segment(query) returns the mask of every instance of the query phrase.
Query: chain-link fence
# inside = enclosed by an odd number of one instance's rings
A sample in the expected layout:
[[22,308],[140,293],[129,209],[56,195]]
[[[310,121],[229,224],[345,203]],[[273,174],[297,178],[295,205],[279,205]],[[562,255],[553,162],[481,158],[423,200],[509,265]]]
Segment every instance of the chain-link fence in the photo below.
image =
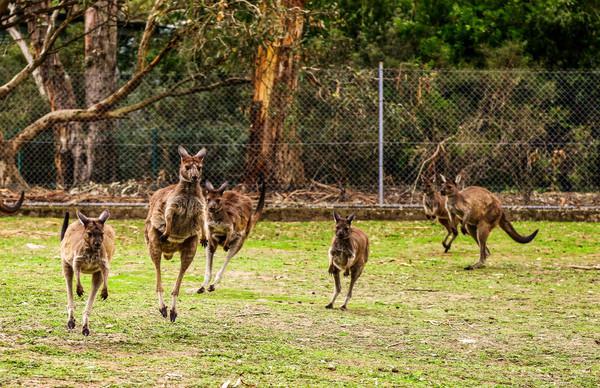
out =
[[[514,192],[526,199],[533,193],[553,191],[562,192],[597,193],[600,188],[600,71],[548,71],[384,70],[381,86],[377,69],[358,71],[351,69],[322,70],[308,68],[301,71],[290,109],[286,113],[283,133],[290,135],[271,148],[273,160],[296,175],[290,180],[271,179],[269,187],[283,198],[291,194],[324,192],[317,199],[325,201],[344,201],[359,191],[356,201],[376,203],[379,180],[379,93],[382,93],[383,185],[386,203],[418,203],[418,177],[442,173],[452,177],[460,173],[467,184],[485,186],[496,192]],[[206,146],[205,176],[213,182],[229,181],[234,184],[243,182],[257,150],[268,145],[250,145],[253,89],[247,84],[190,95],[165,99],[115,122],[107,141],[95,149],[97,159],[108,159],[92,174],[100,182],[137,182],[153,189],[177,179],[177,145],[184,144],[192,151]],[[22,147],[15,160],[20,173],[29,184],[50,188],[56,188],[55,139],[52,131],[47,131]],[[0,128],[7,140],[49,111],[49,104],[39,94],[34,83],[23,84],[10,98],[0,102]],[[170,82],[149,77],[128,99],[127,104],[169,88]],[[79,101],[84,101],[83,76],[70,74]],[[597,194],[589,194],[581,205],[597,204]],[[66,185],[71,183],[72,166],[67,166]],[[5,82],[10,74],[0,71],[0,82]]]

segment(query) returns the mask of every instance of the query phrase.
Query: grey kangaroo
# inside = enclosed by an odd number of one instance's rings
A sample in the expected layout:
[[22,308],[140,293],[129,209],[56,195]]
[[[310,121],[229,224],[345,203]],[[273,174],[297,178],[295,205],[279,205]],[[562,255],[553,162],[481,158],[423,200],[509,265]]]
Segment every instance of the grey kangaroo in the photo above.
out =
[[206,245],[206,240],[203,233],[203,205],[204,201],[200,184],[204,160],[207,151],[204,147],[192,157],[184,147],[179,146],[178,151],[180,158],[179,183],[157,190],[150,199],[148,214],[145,223],[145,238],[156,273],[156,288],[159,311],[163,317],[167,318],[167,308],[164,301],[161,274],[161,257],[170,260],[176,251],[180,253],[180,269],[175,285],[171,293],[172,299],[169,315],[170,321],[175,322],[177,315],[176,303],[184,274],[193,261],[199,240],[202,245]]
[[[256,210],[252,214],[252,200],[247,196],[234,191],[226,191],[227,183],[222,184],[218,189],[214,189],[213,185],[207,181],[204,193],[206,203],[204,220],[205,232],[208,239],[208,244],[206,248],[206,264],[204,281],[197,293],[203,293],[208,285],[209,293],[215,290],[215,285],[220,282],[229,262],[241,248],[260,217],[264,208],[266,190],[263,177],[259,177],[260,194]],[[224,264],[216,275],[213,283],[209,286],[212,275],[213,258],[216,250],[220,244],[227,253]]]
[[68,316],[67,329],[75,329],[73,290],[73,278],[75,274],[77,285],[76,291],[78,296],[82,296],[84,292],[80,277],[81,273],[92,274],[92,286],[83,315],[82,334],[86,336],[90,335],[89,326],[89,318],[96,295],[102,285],[101,298],[106,301],[108,294],[108,283],[109,265],[114,254],[115,246],[115,233],[112,227],[105,224],[110,215],[107,209],[96,219],[87,217],[81,212],[77,211],[78,221],[69,225],[69,213],[65,213],[61,234],[61,256],[64,274],[66,282],[68,303],[67,308]]
[[0,202],[0,211],[6,213],[11,214],[17,212],[21,207],[24,200],[24,192],[22,191],[19,198],[15,204],[11,206],[7,205],[4,203]]
[[535,230],[530,236],[521,236],[514,228],[507,218],[498,198],[485,188],[474,186],[467,187],[462,190],[458,189],[461,177],[457,176],[454,182],[449,181],[442,175],[443,186],[441,192],[442,195],[446,195],[448,198],[446,206],[451,215],[461,221],[465,226],[468,232],[478,244],[480,249],[480,257],[478,262],[468,266],[464,269],[471,270],[485,266],[485,262],[490,253],[487,247],[487,239],[492,230],[498,225],[515,241],[523,244],[531,242],[536,236],[539,230]]
[[440,194],[435,187],[435,176],[432,178],[428,178],[422,177],[422,181],[424,186],[423,201],[423,205],[426,216],[429,219],[435,219],[446,228],[447,234],[442,243],[446,254],[450,249],[452,244],[458,235],[457,226],[458,223],[456,217],[452,218],[446,207],[447,197]]
[[354,218],[354,213],[345,218],[339,215],[334,210],[335,232],[329,251],[329,266],[328,273],[334,277],[334,290],[332,298],[330,302],[325,308],[332,309],[335,301],[341,291],[340,271],[344,271],[344,276],[350,275],[350,283],[347,295],[341,309],[346,311],[348,303],[352,296],[353,287],[360,276],[368,260],[369,250],[369,243],[367,235],[359,229],[351,225]]

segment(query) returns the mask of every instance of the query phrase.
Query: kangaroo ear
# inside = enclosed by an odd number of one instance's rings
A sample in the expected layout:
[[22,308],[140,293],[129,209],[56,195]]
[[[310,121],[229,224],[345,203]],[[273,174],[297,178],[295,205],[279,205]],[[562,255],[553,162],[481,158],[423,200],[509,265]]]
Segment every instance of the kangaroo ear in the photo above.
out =
[[181,145],[179,145],[178,148],[178,152],[181,158],[185,158],[190,157],[190,156],[187,150]]
[[205,187],[209,190],[214,190],[214,187],[210,181],[206,180],[205,185]]
[[446,184],[446,179],[444,175],[440,174],[440,178],[444,184],[445,182]]
[[355,217],[355,214],[350,214],[347,218],[348,223],[351,223]]
[[222,194],[226,189],[228,185],[228,182],[227,181],[223,183],[223,184],[216,190]]
[[78,210],[77,211],[76,213],[79,220],[82,225],[85,226],[89,223],[89,218],[84,215],[83,213]]
[[206,155],[207,151],[206,148],[202,148],[198,153],[194,155],[195,158],[199,158],[203,159]]
[[460,174],[456,176],[455,180],[455,184],[458,185],[459,185],[459,184],[461,180],[461,176]]
[[339,221],[341,218],[337,212],[335,210],[333,213],[334,219],[336,223],[339,222]]
[[109,219],[110,215],[109,211],[108,210],[104,210],[99,217],[99,221],[103,224]]

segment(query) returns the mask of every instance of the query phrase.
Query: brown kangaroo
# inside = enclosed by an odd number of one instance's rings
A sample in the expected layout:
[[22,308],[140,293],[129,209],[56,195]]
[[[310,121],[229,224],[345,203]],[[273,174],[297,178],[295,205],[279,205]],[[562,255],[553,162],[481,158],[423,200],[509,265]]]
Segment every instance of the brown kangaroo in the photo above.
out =
[[[252,202],[249,197],[234,191],[225,191],[228,183],[223,183],[218,189],[214,189],[213,185],[207,181],[204,188],[205,204],[204,229],[209,242],[206,248],[206,264],[204,281],[197,293],[203,293],[208,285],[209,293],[215,290],[215,285],[219,283],[229,262],[242,247],[250,232],[259,219],[264,208],[266,190],[263,177],[259,177],[260,195],[256,209],[252,215]],[[209,286],[212,275],[213,258],[216,250],[220,244],[227,253],[224,264],[216,275],[213,283]]]
[[[458,235],[456,218],[452,218],[447,209],[446,206],[447,197],[440,194],[435,188],[435,176],[432,178],[422,178],[424,186],[423,201],[423,205],[426,216],[429,219],[435,219],[446,228],[447,234],[442,243],[446,254],[450,249],[452,244]],[[451,237],[450,242],[447,241]]]
[[108,283],[109,265],[114,254],[115,246],[115,233],[113,228],[105,223],[111,214],[105,209],[97,219],[87,217],[81,212],[77,211],[78,221],[69,225],[69,213],[65,213],[61,234],[61,255],[64,275],[66,282],[68,303],[67,308],[68,316],[67,329],[75,329],[73,293],[73,277],[75,273],[77,284],[77,295],[81,297],[84,293],[80,278],[81,273],[92,274],[92,286],[83,315],[83,321],[82,334],[86,336],[90,335],[89,326],[89,318],[96,295],[102,284],[101,299],[106,300],[108,296]]
[[145,238],[151,258],[155,266],[156,276],[156,290],[158,298],[159,310],[163,317],[167,318],[167,308],[164,302],[161,275],[161,257],[170,260],[176,251],[180,253],[180,267],[179,274],[172,292],[172,302],[169,315],[170,321],[174,322],[177,316],[176,302],[184,274],[193,261],[196,252],[199,236],[202,245],[206,245],[206,241],[203,231],[203,199],[200,181],[206,151],[205,147],[192,157],[183,146],[179,146],[178,150],[180,157],[179,182],[156,191],[150,199],[149,210],[145,223]]
[[22,191],[19,198],[15,204],[11,206],[7,205],[4,203],[0,202],[0,211],[10,214],[17,212],[21,207],[24,200],[24,192]]
[[462,190],[458,189],[461,177],[457,176],[454,182],[449,181],[442,175],[443,186],[440,194],[448,196],[447,204],[447,208],[452,217],[456,217],[465,225],[468,232],[475,240],[478,244],[480,248],[480,257],[478,262],[465,268],[468,270],[479,268],[485,266],[485,262],[490,253],[487,247],[487,239],[493,228],[499,225],[514,241],[524,244],[533,240],[536,236],[539,230],[535,230],[530,236],[522,236],[518,234],[512,225],[508,220],[502,208],[500,200],[485,188],[474,186],[467,187]]
[[344,271],[344,276],[351,276],[349,288],[345,301],[341,307],[342,311],[347,309],[347,305],[352,296],[353,287],[360,276],[368,260],[369,250],[369,243],[367,235],[359,229],[351,226],[355,214],[352,214],[346,218],[340,216],[334,211],[334,219],[336,223],[335,230],[335,234],[329,252],[329,274],[333,275],[335,284],[332,298],[330,302],[325,308],[332,309],[335,301],[341,291],[340,271]]

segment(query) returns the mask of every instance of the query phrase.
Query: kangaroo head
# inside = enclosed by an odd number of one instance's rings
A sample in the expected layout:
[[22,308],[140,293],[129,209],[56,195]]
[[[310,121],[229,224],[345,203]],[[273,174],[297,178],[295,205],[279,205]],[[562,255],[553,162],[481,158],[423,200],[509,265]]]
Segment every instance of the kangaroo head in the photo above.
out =
[[104,237],[104,225],[106,221],[110,216],[109,210],[104,210],[101,214],[97,219],[91,218],[86,217],[81,211],[77,211],[77,216],[80,222],[84,227],[84,241],[87,247],[92,248],[90,249],[98,250],[102,245]]
[[445,196],[453,196],[457,194],[460,190],[459,190],[458,186],[461,180],[461,176],[459,175],[456,177],[454,182],[447,180],[443,175],[439,175],[443,183],[441,188],[440,193]]
[[206,181],[204,191],[203,189],[203,194],[205,198],[206,205],[209,212],[218,212],[222,210],[222,206],[221,202],[223,194],[227,187],[229,183],[225,182],[217,189],[215,189],[210,181]]
[[430,196],[434,194],[436,190],[435,185],[435,174],[432,178],[428,178],[422,175],[421,180],[423,185],[423,189],[424,193]]
[[355,216],[356,215],[352,214],[345,218],[341,216],[336,212],[334,211],[333,216],[334,214],[334,219],[336,224],[335,227],[335,233],[336,237],[342,239],[346,239],[350,238],[351,232],[351,224]]
[[178,148],[178,152],[180,156],[180,163],[179,176],[181,180],[194,183],[199,182],[202,174],[203,162],[205,156],[207,151],[204,147],[196,154],[192,156],[188,152],[181,144]]

